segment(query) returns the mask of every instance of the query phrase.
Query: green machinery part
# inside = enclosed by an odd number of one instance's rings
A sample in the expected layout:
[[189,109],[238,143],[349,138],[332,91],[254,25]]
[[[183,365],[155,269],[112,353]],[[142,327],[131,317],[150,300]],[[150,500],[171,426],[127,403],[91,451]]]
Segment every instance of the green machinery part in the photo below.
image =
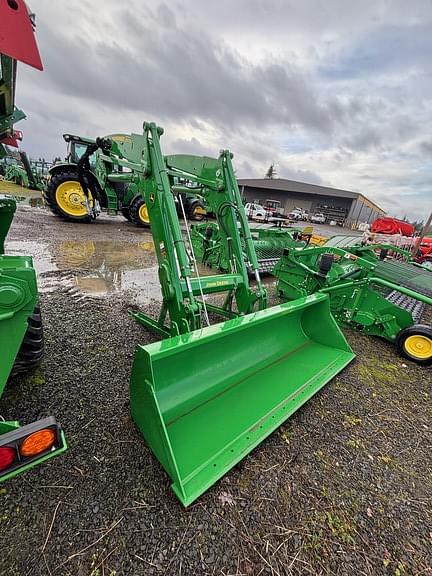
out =
[[382,337],[396,344],[400,354],[420,364],[429,365],[432,361],[432,327],[419,323],[425,305],[430,306],[432,302],[432,274],[421,267],[402,260],[392,259],[379,259],[371,248],[355,249],[351,247],[347,250],[329,246],[297,251],[287,250],[275,269],[278,293],[285,299],[290,300],[317,293],[327,293],[330,297],[330,305],[335,318],[341,325],[350,326],[367,334]]
[[4,169],[4,176],[6,180],[30,189],[37,190],[42,190],[44,187],[44,183],[41,172],[35,168],[29,160],[25,152],[20,152],[21,163],[14,159],[14,162],[6,163]]
[[[30,369],[39,363],[43,352],[43,338],[40,314],[37,303],[38,295],[35,270],[30,256],[12,256],[4,254],[4,242],[16,209],[16,200],[6,196],[0,196],[0,347],[1,351],[0,368],[0,397],[11,375]],[[0,481],[10,478],[66,450],[67,446],[65,438],[60,426],[52,416],[22,427],[15,421],[0,421]],[[27,438],[37,433],[47,435],[49,441],[41,451],[30,454],[23,452],[22,447]]]
[[[16,209],[16,202],[12,198],[0,195],[0,397],[3,392],[10,375],[32,367],[40,360],[43,350],[43,339],[40,312],[37,305],[38,295],[36,276],[31,257],[4,255],[5,240]],[[20,1],[6,2],[0,4],[0,19],[8,24],[2,26],[0,64],[0,157],[6,156],[3,144],[16,146],[23,135],[14,130],[14,124],[26,116],[15,105],[17,58],[37,68],[42,68],[34,37],[31,17],[24,2]],[[6,480],[47,460],[66,450],[67,446],[62,429],[53,416],[22,426],[16,421],[6,421],[0,418],[0,481]],[[18,31],[20,40],[17,48],[16,40]]]
[[[306,246],[310,239],[310,235],[304,240],[301,229],[285,229],[267,224],[258,224],[250,227],[251,236],[257,257],[260,274],[271,273],[274,267],[281,257],[286,248],[294,247],[301,248]],[[215,268],[223,272],[229,272],[229,260],[228,255],[224,250],[224,245],[217,222],[209,222],[191,225],[191,238],[194,251],[198,260],[211,268]],[[248,267],[248,271],[251,275],[252,270]]]
[[[230,152],[224,149],[217,158],[181,155],[163,156],[160,147],[161,128],[152,123],[144,123],[145,146],[142,156],[141,174],[137,184],[148,207],[153,238],[158,261],[163,302],[158,320],[140,311],[132,315],[147,328],[164,337],[161,342],[137,348],[133,365],[130,387],[131,413],[150,447],[172,479],[174,491],[185,507],[196,499],[350,362],[355,356],[330,313],[328,296],[314,295],[272,308],[267,308],[267,295],[260,279],[256,254],[234,173]],[[200,187],[206,204],[216,216],[232,273],[202,277],[197,276],[192,247],[182,234],[172,188],[180,181]],[[220,324],[209,326],[208,311],[215,312],[228,319]],[[224,292],[226,301],[221,305],[210,304],[207,296]],[[249,283],[247,261],[256,281],[253,286]]]
[[[146,144],[144,136],[136,134],[114,134],[95,140],[64,133],[63,137],[70,147],[68,162],[55,164],[49,171],[50,176],[48,185],[44,195],[48,205],[53,213],[66,220],[81,222],[92,222],[104,208],[111,214],[121,213],[125,218],[138,226],[149,227],[149,217],[146,205],[137,185],[141,168],[141,156]],[[205,215],[205,209],[202,200],[186,187],[178,186],[173,188],[176,198],[181,195],[188,218],[201,221]]]
[[329,312],[328,300],[323,294],[309,297],[240,317],[197,331],[138,348],[133,367],[130,390],[132,415],[152,450],[172,479],[174,492],[185,506],[190,504],[245,456],[308,400],[352,360],[353,354]]

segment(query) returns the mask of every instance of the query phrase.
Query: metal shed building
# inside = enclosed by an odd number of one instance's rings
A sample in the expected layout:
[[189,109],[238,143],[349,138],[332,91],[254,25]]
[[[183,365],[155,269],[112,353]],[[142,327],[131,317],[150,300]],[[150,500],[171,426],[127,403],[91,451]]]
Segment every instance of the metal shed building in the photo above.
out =
[[378,217],[385,215],[385,211],[360,193],[290,180],[281,178],[265,179],[239,179],[238,184],[243,198],[248,202],[257,201],[263,204],[268,200],[277,200],[281,202],[281,206],[286,214],[296,207],[302,208],[310,213],[323,212],[329,220],[333,220],[351,228],[355,228],[362,222],[372,223]]

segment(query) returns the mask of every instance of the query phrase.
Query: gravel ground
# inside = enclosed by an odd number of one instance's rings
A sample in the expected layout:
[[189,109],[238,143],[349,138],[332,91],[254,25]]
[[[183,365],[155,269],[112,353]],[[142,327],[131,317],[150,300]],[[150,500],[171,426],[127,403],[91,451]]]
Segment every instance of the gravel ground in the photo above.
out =
[[[18,417],[25,423],[52,413],[63,424],[70,450],[48,463],[1,485],[0,545],[1,553],[0,574],[5,576],[56,575],[86,576],[153,575],[298,575],[309,574],[390,575],[395,576],[432,574],[432,523],[431,370],[402,362],[390,344],[348,331],[347,336],[358,357],[354,362],[186,511],[170,491],[170,480],[144,443],[129,414],[128,385],[135,345],[155,340],[129,317],[126,310],[134,301],[133,291],[112,291],[107,298],[79,297],[59,285],[58,289],[42,294],[47,353],[39,370],[11,381],[0,401],[0,412],[5,419]],[[118,218],[105,218],[92,226],[63,223],[42,209],[20,208],[9,237],[13,241],[55,242],[110,239],[122,243],[137,242],[146,234]],[[157,313],[155,301],[148,301],[146,309]]]

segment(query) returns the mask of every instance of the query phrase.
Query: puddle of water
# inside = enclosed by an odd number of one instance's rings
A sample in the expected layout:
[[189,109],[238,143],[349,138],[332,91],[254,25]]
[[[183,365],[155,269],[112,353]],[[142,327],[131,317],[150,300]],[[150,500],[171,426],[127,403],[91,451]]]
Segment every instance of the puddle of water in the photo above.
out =
[[[158,266],[153,242],[125,243],[117,241],[67,240],[59,243],[27,241],[8,241],[6,247],[8,254],[32,255],[34,264],[38,275],[38,284],[40,292],[52,292],[58,290],[69,290],[77,295],[101,297],[114,293],[128,291],[133,295],[133,299],[137,305],[143,305],[153,299],[161,301],[161,293],[158,275]],[[198,272],[202,276],[218,273],[198,263]]]
[[10,196],[15,199],[17,203],[30,206],[31,207],[43,207],[44,203],[42,197],[42,192],[37,190],[33,190],[29,189],[8,181],[4,180],[0,180],[0,194],[6,194]]
[[40,241],[14,241],[6,240],[5,250],[5,254],[9,255],[21,255],[32,256],[34,265],[38,275],[59,270],[54,260],[50,251],[48,242]]
[[13,195],[12,197],[16,200],[17,203],[35,208],[41,208],[45,207],[44,201],[43,200],[38,194],[36,191],[34,196],[30,195],[24,196],[22,196]]

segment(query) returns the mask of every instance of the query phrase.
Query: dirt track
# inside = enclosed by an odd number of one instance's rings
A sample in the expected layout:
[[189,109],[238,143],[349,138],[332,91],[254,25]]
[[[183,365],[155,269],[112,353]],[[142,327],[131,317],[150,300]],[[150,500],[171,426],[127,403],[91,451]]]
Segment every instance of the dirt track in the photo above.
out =
[[[70,449],[61,457],[1,485],[0,547],[1,552],[0,575],[40,575],[103,576],[169,574],[195,575],[386,574],[394,576],[432,574],[432,525],[431,370],[403,362],[388,343],[347,332],[348,339],[358,355],[352,364],[186,511],[171,492],[169,479],[147,447],[130,418],[128,396],[129,375],[135,346],[155,340],[128,316],[127,309],[138,302],[156,313],[152,255],[142,256],[129,246],[149,242],[149,235],[118,218],[106,218],[92,226],[65,224],[42,209],[20,208],[9,236],[15,252],[29,240],[38,244],[42,263],[47,246],[50,260],[41,275],[47,353],[40,370],[11,382],[0,402],[0,412],[5,419],[19,417],[24,423],[54,413],[66,432]],[[87,241],[95,245],[78,261],[76,247]],[[135,283],[122,284],[124,276],[139,274]],[[98,277],[98,290],[81,279]],[[74,243],[63,254],[58,247],[64,240]],[[112,252],[128,245],[113,265]],[[115,241],[114,247],[100,249],[98,242]],[[139,291],[147,293],[145,303]]]

